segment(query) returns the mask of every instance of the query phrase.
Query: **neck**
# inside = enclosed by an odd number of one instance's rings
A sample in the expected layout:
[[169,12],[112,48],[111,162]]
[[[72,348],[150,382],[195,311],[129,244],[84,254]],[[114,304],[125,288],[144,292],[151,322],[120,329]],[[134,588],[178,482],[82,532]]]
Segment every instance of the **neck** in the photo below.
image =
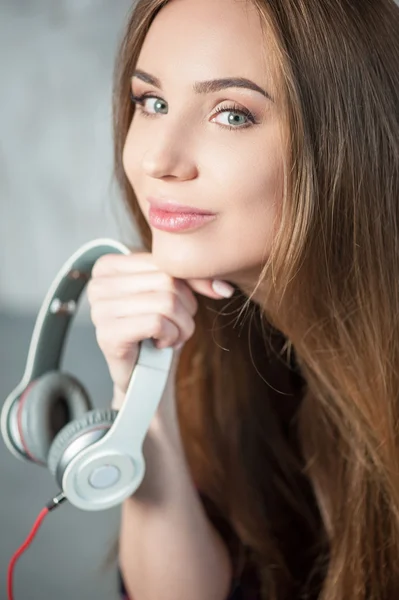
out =
[[263,304],[264,295],[262,282],[257,288],[256,291],[254,291],[257,285],[260,273],[259,268],[255,271],[249,274],[247,270],[244,274],[237,274],[230,276],[226,280],[238,287],[243,294],[248,298],[250,297],[253,302],[259,305]]

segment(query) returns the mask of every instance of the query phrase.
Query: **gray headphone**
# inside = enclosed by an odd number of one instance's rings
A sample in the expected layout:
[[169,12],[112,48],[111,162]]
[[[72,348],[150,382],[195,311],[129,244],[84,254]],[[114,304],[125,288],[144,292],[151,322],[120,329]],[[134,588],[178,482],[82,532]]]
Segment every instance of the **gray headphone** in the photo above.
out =
[[103,510],[119,504],[139,487],[145,472],[145,464],[142,452],[142,445],[154,414],[159,404],[168,378],[173,356],[172,348],[157,349],[151,340],[144,340],[140,345],[139,356],[131,377],[124,401],[119,411],[112,409],[94,409],[86,391],[76,378],[59,370],[66,335],[80,296],[90,277],[94,264],[100,256],[110,253],[130,254],[130,250],[119,242],[108,239],[97,239],[86,244],[76,251],[62,267],[47,293],[38,315],[31,340],[25,372],[21,381],[6,399],[1,412],[1,433],[7,447],[17,458],[48,467],[67,499],[76,507],[86,510]]

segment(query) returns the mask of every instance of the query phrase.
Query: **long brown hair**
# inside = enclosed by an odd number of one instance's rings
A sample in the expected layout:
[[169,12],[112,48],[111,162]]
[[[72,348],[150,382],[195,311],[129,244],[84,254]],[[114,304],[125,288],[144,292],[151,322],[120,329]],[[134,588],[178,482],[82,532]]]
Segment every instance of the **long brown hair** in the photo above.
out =
[[[199,296],[196,331],[183,350],[177,376],[177,398],[182,436],[193,477],[216,511],[229,526],[229,539],[242,558],[242,572],[252,563],[260,574],[264,599],[319,598],[323,600],[389,600],[399,596],[399,63],[399,9],[392,0],[296,0],[250,0],[258,8],[263,27],[273,41],[279,73],[279,98],[287,127],[287,157],[284,198],[273,246],[260,278],[264,295],[261,307],[238,291],[224,304]],[[122,150],[133,113],[130,97],[130,79],[146,34],[158,11],[167,3],[161,0],[138,0],[129,21],[117,61],[114,94],[115,166],[118,181],[145,248],[151,250],[151,234],[122,167]]]

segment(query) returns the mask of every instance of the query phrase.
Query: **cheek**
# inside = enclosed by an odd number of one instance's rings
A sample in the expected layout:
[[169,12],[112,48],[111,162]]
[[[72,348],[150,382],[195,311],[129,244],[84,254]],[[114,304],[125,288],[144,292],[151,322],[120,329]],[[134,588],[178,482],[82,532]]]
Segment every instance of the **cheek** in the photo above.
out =
[[262,147],[258,145],[258,151],[248,148],[240,160],[232,159],[230,163],[226,162],[217,169],[218,187],[222,192],[224,217],[223,221],[223,238],[231,240],[241,256],[242,266],[265,259],[270,252],[273,236],[276,229],[276,223],[284,194],[284,164],[280,146],[276,144],[269,144],[267,148],[263,142]]
[[262,203],[268,203],[282,197],[284,177],[284,146],[280,124],[277,118],[270,117],[265,123],[252,131],[235,132],[231,134],[231,138],[227,144],[224,139],[223,143],[207,147],[203,157],[206,162],[206,171],[211,172],[215,187],[221,191],[222,197],[230,197],[229,206],[233,206],[237,202],[237,207],[254,207],[262,197]]
[[284,166],[281,146],[276,143],[265,144],[262,139],[262,144],[244,148],[242,152],[229,155],[225,153],[223,161],[215,161],[214,168],[215,189],[220,189],[223,200],[223,205],[229,214],[238,218],[254,221],[265,218],[269,219],[271,214],[282,201],[284,189]]

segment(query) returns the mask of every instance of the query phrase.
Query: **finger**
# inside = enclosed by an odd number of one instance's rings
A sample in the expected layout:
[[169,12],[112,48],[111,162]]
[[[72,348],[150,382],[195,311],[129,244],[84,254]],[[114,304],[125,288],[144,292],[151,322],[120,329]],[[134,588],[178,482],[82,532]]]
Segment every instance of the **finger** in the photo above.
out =
[[229,298],[233,295],[235,289],[232,285],[225,281],[220,280],[206,279],[188,279],[187,283],[193,290],[202,295],[204,295],[214,299]]
[[[95,264],[92,271],[92,277],[104,275],[105,276],[117,273],[140,273],[147,271],[160,271],[153,260],[152,254],[148,252],[136,252],[129,255],[108,254],[99,258]],[[215,299],[231,297],[234,292],[234,287],[226,281],[211,279],[199,279],[194,278],[185,280],[188,285],[196,292]]]
[[109,277],[98,277],[89,281],[87,288],[87,295],[90,305],[101,300],[119,299],[123,300],[139,293],[161,291],[174,293],[179,296],[187,311],[190,315],[194,316],[198,308],[198,303],[192,291],[184,281],[173,278],[161,271],[152,271],[139,274],[120,274],[112,276],[112,283]]
[[178,295],[185,307],[188,313],[193,317],[196,313],[198,309],[198,302],[193,292],[184,280],[174,279],[174,284],[176,288]]
[[180,332],[174,323],[162,315],[158,314],[152,314],[150,315],[145,315],[126,317],[119,320],[111,319],[103,323],[101,327],[96,328],[96,336],[98,344],[108,359],[112,358],[120,360],[126,359],[130,354],[132,345],[140,342],[146,339],[153,339],[161,343],[164,347],[173,346],[178,342]]
[[148,252],[135,252],[127,255],[117,254],[107,254],[100,257],[95,263],[91,272],[91,277],[108,276],[117,273],[129,273],[159,270],[153,261],[152,254]]
[[128,299],[115,299],[97,301],[91,308],[91,319],[95,325],[100,326],[106,320],[112,319],[116,320],[136,316],[156,314],[160,314],[175,324],[179,331],[179,339],[178,343],[186,341],[190,338],[194,331],[195,325],[192,316],[188,313],[179,296],[173,292],[165,292],[155,291],[136,294]]

